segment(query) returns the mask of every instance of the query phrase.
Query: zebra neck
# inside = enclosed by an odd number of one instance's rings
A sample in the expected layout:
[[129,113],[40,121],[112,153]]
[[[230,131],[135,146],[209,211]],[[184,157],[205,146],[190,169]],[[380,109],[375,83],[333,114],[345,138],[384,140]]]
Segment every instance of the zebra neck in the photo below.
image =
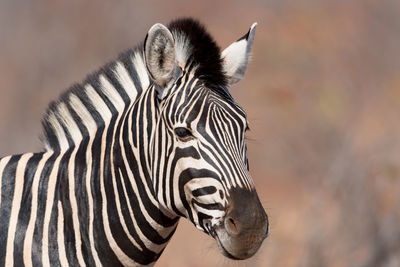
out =
[[[135,262],[144,260],[143,255],[149,260],[141,263],[148,263],[154,260],[158,259],[176,229],[179,218],[169,213],[159,202],[155,196],[151,174],[150,144],[151,136],[153,136],[158,119],[157,104],[157,93],[154,88],[150,88],[138,98],[137,102],[133,104],[124,112],[111,121],[108,129],[104,129],[101,145],[106,147],[100,150],[105,155],[104,162],[108,164],[109,171],[108,176],[104,178],[104,183],[108,185],[106,191],[113,189],[115,203],[114,216],[118,216],[121,220],[125,219],[126,226],[115,226],[114,232],[125,232],[126,236],[122,235],[122,239],[137,241],[130,244],[138,250],[138,259],[134,253],[131,257]],[[133,247],[126,247],[127,256],[134,251]],[[119,204],[121,212],[117,212]],[[125,215],[121,211],[126,211]]]
[[[80,146],[65,153],[73,155],[74,162],[85,162],[86,173],[80,175],[86,182],[85,191],[76,199],[93,199],[77,206],[88,205],[85,209],[90,211],[86,219],[83,215],[80,219],[83,226],[92,221],[94,223],[82,228],[89,230],[81,233],[89,238],[81,238],[89,243],[94,242],[95,251],[91,256],[94,262],[107,262],[111,265],[122,263],[127,266],[141,264],[145,265],[150,264],[158,259],[176,229],[178,222],[178,217],[171,216],[161,207],[154,195],[150,175],[148,155],[149,143],[146,138],[152,132],[153,125],[151,120],[147,117],[155,104],[152,100],[154,92],[148,91],[141,96],[137,101],[98,130],[93,138],[85,139]],[[73,173],[77,173],[76,169]]]

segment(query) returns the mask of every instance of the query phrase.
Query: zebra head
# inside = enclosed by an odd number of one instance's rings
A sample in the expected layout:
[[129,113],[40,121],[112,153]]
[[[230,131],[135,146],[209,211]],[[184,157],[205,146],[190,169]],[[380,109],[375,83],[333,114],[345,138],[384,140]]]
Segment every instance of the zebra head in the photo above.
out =
[[170,24],[168,28],[160,24],[155,24],[149,31],[144,44],[144,52],[147,69],[152,81],[152,85],[157,96],[157,109],[159,115],[157,125],[151,136],[150,152],[152,156],[152,167],[154,190],[161,205],[175,215],[188,218],[198,228],[215,238],[221,251],[225,256],[235,259],[245,259],[255,254],[268,234],[268,218],[259,200],[249,172],[245,135],[248,125],[245,112],[233,99],[228,90],[229,85],[241,80],[245,72],[257,24],[252,25],[248,33],[225,49],[222,53],[203,27],[193,20],[180,20]]

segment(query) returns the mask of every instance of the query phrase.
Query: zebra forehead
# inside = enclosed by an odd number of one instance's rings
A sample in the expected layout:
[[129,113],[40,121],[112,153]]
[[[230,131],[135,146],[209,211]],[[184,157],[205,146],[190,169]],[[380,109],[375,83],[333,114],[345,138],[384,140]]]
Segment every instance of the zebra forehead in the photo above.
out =
[[246,113],[242,107],[234,101],[232,97],[229,98],[220,96],[219,93],[214,93],[209,96],[210,109],[216,109],[221,111],[222,112],[235,117],[235,118],[239,117],[241,121],[242,120],[247,121],[247,117]]
[[242,109],[237,106],[229,106],[215,105],[210,111],[210,117],[214,122],[215,123],[223,123],[230,126],[237,125],[241,127],[239,128],[245,128],[247,125],[247,119],[246,114]]
[[[239,122],[246,126],[247,122],[247,117],[246,113],[241,106],[237,104],[231,96],[224,96],[219,93],[203,86],[199,86],[201,87],[194,90],[189,90],[186,95],[182,97],[184,94],[174,94],[171,98],[169,103],[175,106],[175,114],[171,114],[173,117],[178,116],[182,119],[186,118],[190,121],[199,118],[203,118],[207,120],[218,118],[211,114],[216,112],[223,115],[224,120],[234,120]],[[181,100],[177,99],[178,96]]]

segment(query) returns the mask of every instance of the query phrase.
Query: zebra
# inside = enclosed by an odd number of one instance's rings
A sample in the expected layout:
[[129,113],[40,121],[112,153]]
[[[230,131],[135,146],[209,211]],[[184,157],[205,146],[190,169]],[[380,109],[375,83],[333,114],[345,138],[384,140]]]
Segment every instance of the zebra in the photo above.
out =
[[42,121],[43,127],[42,141],[45,151],[2,157],[0,163],[0,266],[131,266],[154,265],[174,233],[181,217],[187,218],[199,229],[215,239],[222,254],[236,260],[247,259],[256,253],[269,232],[268,216],[261,204],[249,172],[245,133],[249,129],[246,114],[229,93],[229,86],[241,80],[246,70],[257,24],[253,24],[245,35],[222,51],[201,23],[191,17],[173,20],[168,26],[158,23],[150,28],[144,41],[135,48],[122,53],[118,58],[90,75],[81,83],[74,85],[49,106]]

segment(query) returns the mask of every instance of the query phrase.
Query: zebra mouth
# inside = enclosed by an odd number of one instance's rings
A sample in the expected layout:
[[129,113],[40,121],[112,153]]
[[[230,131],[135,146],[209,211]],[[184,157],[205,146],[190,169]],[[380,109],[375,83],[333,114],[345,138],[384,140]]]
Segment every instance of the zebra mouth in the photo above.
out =
[[214,237],[217,242],[219,248],[222,254],[227,257],[234,260],[239,260],[241,259],[234,256],[225,249],[227,248],[225,248],[220,240],[218,235],[216,234],[215,233],[215,237]]
[[211,226],[211,223],[205,223],[204,227],[205,225],[206,232],[216,240],[218,247],[221,253],[226,257],[233,260],[243,260],[247,259],[256,253],[261,244],[265,237],[264,235],[261,241],[259,237],[252,236],[242,237],[234,237],[230,236],[224,226],[219,225]]
[[238,258],[232,255],[223,245],[217,233],[217,232],[214,227],[207,223],[206,226],[206,228],[208,232],[217,242],[218,247],[220,251],[224,256],[234,260],[240,260],[240,258]]

